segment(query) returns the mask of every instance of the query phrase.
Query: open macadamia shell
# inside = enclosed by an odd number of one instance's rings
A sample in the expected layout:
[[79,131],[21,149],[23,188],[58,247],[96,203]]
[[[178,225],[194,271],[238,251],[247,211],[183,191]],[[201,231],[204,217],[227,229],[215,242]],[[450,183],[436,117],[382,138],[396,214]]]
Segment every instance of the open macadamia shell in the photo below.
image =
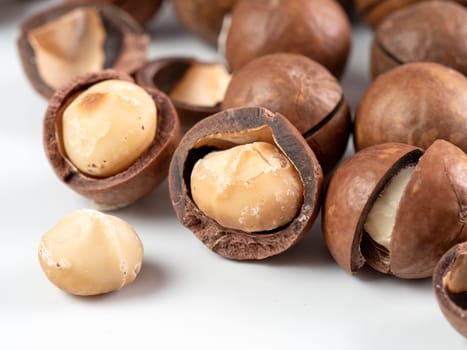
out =
[[[145,63],[149,38],[140,25],[126,12],[112,5],[100,3],[86,5],[74,4],[62,4],[49,8],[30,17],[23,22],[20,29],[20,34],[17,44],[23,68],[34,89],[40,94],[47,98],[51,97],[55,89],[46,83],[39,72],[36,58],[36,54],[28,38],[29,32],[36,28],[43,26],[49,22],[67,14],[76,9],[85,8],[90,8],[97,9],[103,24],[105,31],[105,37],[103,48],[105,60],[102,69],[112,69],[132,74]],[[64,78],[63,85],[69,82]]]
[[282,53],[263,56],[255,59],[233,73],[232,79],[227,89],[222,105],[222,109],[244,107],[263,107],[283,115],[298,129],[314,152],[320,163],[325,173],[334,167],[344,153],[347,145],[351,127],[350,109],[338,81],[320,64],[302,55]]
[[114,5],[129,13],[135,20],[141,24],[145,24],[147,22],[156,15],[162,4],[162,0],[66,0],[66,2],[71,3],[78,4],[101,3],[105,3]]
[[240,0],[232,11],[231,22],[226,38],[225,51],[226,58],[233,72],[256,58],[268,54],[282,52],[287,52],[299,54],[309,57],[326,67],[334,76],[339,77],[343,74],[349,53],[351,40],[349,20],[341,6],[335,0],[264,0],[260,1]]
[[92,200],[97,208],[101,210],[110,210],[127,206],[151,191],[156,186],[167,176],[170,160],[180,138],[179,122],[174,108],[169,98],[159,90],[149,88],[145,89],[154,100],[158,113],[157,128],[153,143],[149,147],[136,161],[125,170],[115,175],[103,178],[96,178],[85,174],[78,170],[67,157],[64,151],[61,129],[61,119],[64,110],[79,93],[99,82],[114,79],[133,82],[132,78],[124,73],[111,70],[107,70],[96,73],[90,73],[77,77],[59,90],[52,96],[44,120],[43,139],[46,155],[59,179],[75,191]]
[[[465,210],[467,203],[467,187],[465,181],[467,177],[467,156],[457,147],[443,140],[437,140],[422,156],[422,150],[406,144],[384,144],[372,146],[357,153],[338,168],[330,181],[323,212],[323,232],[328,249],[338,264],[350,272],[356,272],[366,263],[378,271],[404,278],[423,278],[431,276],[435,265],[443,253],[455,244],[467,240],[467,230],[465,226]],[[415,164],[415,169],[403,193],[398,206],[389,250],[376,244],[365,231],[363,226],[373,205],[393,176],[406,167]]]
[[373,78],[380,74],[400,65],[411,62],[434,62],[448,66],[467,76],[467,8],[455,3],[443,1],[427,1],[405,8],[386,17],[378,27],[373,40],[371,50],[371,71]]
[[444,139],[467,151],[467,89],[467,77],[454,70],[435,63],[416,62],[402,65],[379,76],[368,89],[359,104],[355,118],[354,142],[357,150],[377,144],[390,142],[407,143],[426,149],[437,139]]
[[[169,96],[178,82],[182,80],[186,72],[195,65],[212,66],[224,66],[220,63],[216,62],[206,62],[187,57],[172,57],[168,58],[161,58],[147,62],[143,67],[136,72],[135,77],[136,81],[140,86],[159,89]],[[171,98],[174,105],[177,111],[182,128],[185,132],[187,130],[200,120],[208,116],[219,112],[221,108],[220,102],[212,105],[200,105],[186,102]],[[203,95],[203,90],[198,92]],[[205,84],[209,86],[209,81]]]
[[[459,292],[452,291],[450,286],[453,282],[450,281],[451,275],[461,268],[465,270],[467,262],[467,241],[454,246],[442,256],[433,273],[433,288],[439,305],[442,312],[451,325],[461,334],[467,338],[467,290]],[[463,284],[467,284],[467,276],[458,276],[458,278],[463,278]]]
[[[355,0],[355,5],[359,13],[370,26],[376,29],[380,23],[387,17],[392,14],[406,7],[410,6],[414,4],[419,3],[426,1],[427,0]],[[466,6],[467,2],[466,0],[457,0],[456,2]]]
[[[301,135],[284,117],[277,113],[273,113],[263,108],[243,108],[226,110],[202,120],[185,134],[172,159],[169,174],[169,185],[171,200],[180,222],[189,229],[210,249],[218,254],[227,258],[240,260],[251,259],[263,259],[283,252],[297,242],[310,228],[319,210],[319,202],[323,179],[322,170],[317,160]],[[260,141],[274,144],[289,160],[296,169],[303,183],[303,202],[298,212],[291,222],[272,231],[258,232],[247,232],[223,227],[213,219],[205,215],[195,204],[191,195],[190,176],[195,163],[211,151],[231,148],[237,145],[247,144]]]
[[238,0],[192,0],[188,1],[184,0],[172,0],[172,4],[178,19],[188,30],[212,44],[216,45],[223,23],[224,18],[231,10]]

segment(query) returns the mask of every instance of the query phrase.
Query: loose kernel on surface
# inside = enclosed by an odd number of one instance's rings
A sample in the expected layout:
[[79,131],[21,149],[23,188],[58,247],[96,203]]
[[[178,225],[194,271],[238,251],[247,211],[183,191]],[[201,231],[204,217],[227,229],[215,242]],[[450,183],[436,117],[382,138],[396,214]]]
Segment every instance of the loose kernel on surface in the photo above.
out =
[[303,201],[303,184],[299,175],[294,167],[285,155],[280,152],[274,145],[264,142],[254,142],[254,143],[237,146],[227,150],[211,152],[195,164],[191,176],[191,189],[193,200],[201,211],[218,222],[222,226],[247,232],[255,232],[272,230],[288,223],[296,216]]
[[100,213],[94,210],[82,209],[71,213],[62,218],[55,226],[42,237],[39,248],[39,260],[42,268],[50,281],[58,287],[72,294],[81,295],[92,295],[101,294],[117,290],[134,281],[140,270],[143,257],[143,246],[137,234],[129,224],[117,217]]
[[107,80],[94,85],[76,97],[63,113],[62,129],[65,152],[70,161],[81,171],[86,174],[97,177],[106,177],[114,175],[126,169],[131,165],[149,148],[155,137],[157,125],[157,108],[151,96],[142,88],[131,82],[116,80]]

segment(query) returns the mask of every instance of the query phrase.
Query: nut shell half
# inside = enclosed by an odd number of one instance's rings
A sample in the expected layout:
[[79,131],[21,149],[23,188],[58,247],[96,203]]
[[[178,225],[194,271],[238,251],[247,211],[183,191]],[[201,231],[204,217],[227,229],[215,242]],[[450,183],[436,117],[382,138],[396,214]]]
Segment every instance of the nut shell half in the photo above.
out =
[[378,27],[371,48],[371,71],[373,78],[401,64],[420,61],[434,62],[448,66],[467,76],[467,25],[467,8],[455,3],[440,1],[427,1],[403,9],[385,18]]
[[[129,14],[115,6],[100,3],[91,5],[98,10],[105,28],[106,36],[104,44],[104,49],[105,57],[104,68],[108,69],[112,68],[126,73],[132,73],[141,67],[145,63],[149,38],[142,28]],[[35,58],[35,53],[28,39],[28,32],[35,28],[43,25],[50,21],[66,14],[75,9],[82,7],[80,4],[62,4],[47,9],[36,14],[28,18],[21,24],[20,33],[17,43],[18,49],[22,64],[24,70],[33,87],[38,93],[47,98],[51,97],[55,90],[44,82],[38,71]]]
[[448,287],[445,280],[446,276],[452,271],[457,258],[467,255],[467,241],[454,246],[442,256],[435,268],[433,276],[433,288],[440,308],[442,312],[451,325],[461,334],[465,337],[467,337],[467,292],[457,294],[453,294]]
[[144,152],[140,158],[127,169],[113,176],[102,178],[93,178],[82,173],[68,160],[63,150],[61,138],[61,116],[63,111],[76,95],[95,83],[111,79],[133,81],[128,75],[117,71],[107,70],[96,73],[91,73],[77,77],[54,94],[51,99],[44,120],[43,139],[46,155],[59,179],[75,191],[92,200],[100,210],[109,210],[127,206],[151,191],[156,186],[167,176],[170,159],[180,138],[179,124],[175,109],[167,96],[158,90],[154,89],[145,89],[154,100],[158,110],[158,124],[154,141],[148,150]]
[[357,150],[376,144],[389,142],[408,143],[426,149],[437,139],[444,139],[460,147],[463,151],[467,151],[467,88],[467,78],[454,70],[435,63],[416,62],[400,66],[379,76],[368,89],[359,104],[355,118],[355,146]]
[[[202,120],[191,129],[182,139],[172,159],[169,174],[169,186],[172,203],[180,222],[189,229],[210,249],[218,254],[227,258],[240,260],[251,259],[263,259],[283,252],[297,242],[309,229],[319,210],[319,201],[323,179],[321,168],[313,153],[297,130],[283,117],[277,113],[273,113],[263,108],[243,108],[226,110]],[[222,227],[216,221],[202,213],[194,203],[190,193],[190,174],[195,162],[213,149],[225,149],[236,145],[250,143],[257,141],[273,142],[291,162],[298,172],[303,182],[304,193],[303,203],[295,218],[288,224],[273,231],[253,233]]]

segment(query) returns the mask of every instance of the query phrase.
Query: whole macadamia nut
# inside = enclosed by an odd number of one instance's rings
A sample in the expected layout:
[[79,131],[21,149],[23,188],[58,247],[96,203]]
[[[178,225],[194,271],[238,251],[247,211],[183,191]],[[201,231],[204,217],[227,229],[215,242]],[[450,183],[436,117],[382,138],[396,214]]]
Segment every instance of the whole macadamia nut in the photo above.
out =
[[301,54],[307,56],[323,65],[336,77],[340,77],[343,73],[349,53],[351,40],[350,25],[347,16],[341,6],[335,0],[259,0],[255,1],[245,0],[240,0],[233,9],[231,17],[231,23],[226,35],[225,52],[226,58],[230,66],[234,71],[256,58],[268,54],[282,52]]
[[129,224],[117,217],[103,214],[95,210],[83,209],[71,213],[62,218],[56,225],[41,238],[39,249],[39,258],[40,264],[48,279],[59,288],[72,294],[86,296],[106,293],[120,289],[134,281],[141,268],[143,257],[143,246],[137,234]]
[[402,65],[379,76],[368,89],[360,102],[356,113],[354,125],[354,142],[357,150],[377,144],[391,142],[405,143],[426,149],[437,139],[444,139],[460,147],[463,151],[467,151],[467,85],[467,77],[454,70],[435,63],[418,62]]
[[349,272],[356,272],[366,263],[378,271],[402,278],[423,278],[430,277],[436,264],[444,253],[455,244],[467,240],[467,230],[465,222],[467,203],[467,155],[460,149],[447,141],[437,140],[423,153],[422,149],[406,144],[390,143],[371,146],[358,152],[339,167],[330,180],[323,210],[322,228],[327,246],[335,261]]
[[390,15],[383,20],[376,30],[371,49],[371,70],[373,78],[378,75],[402,64],[413,62],[435,62],[452,68],[467,76],[467,9],[459,4],[447,1],[426,1],[405,8]]
[[322,65],[302,55],[283,53],[277,53],[256,58],[241,68],[234,72],[222,104],[223,109],[252,106],[263,107],[283,115],[298,129],[314,152],[319,160],[324,172],[329,171],[337,163],[344,153],[347,145],[351,127],[350,109],[339,82]]

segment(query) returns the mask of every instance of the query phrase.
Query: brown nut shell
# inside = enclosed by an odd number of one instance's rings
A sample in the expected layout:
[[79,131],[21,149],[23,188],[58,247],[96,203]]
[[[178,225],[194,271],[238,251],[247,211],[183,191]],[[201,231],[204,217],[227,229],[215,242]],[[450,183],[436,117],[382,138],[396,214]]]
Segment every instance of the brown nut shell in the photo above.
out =
[[163,0],[66,0],[65,2],[69,3],[78,4],[101,3],[105,3],[114,5],[119,7],[130,14],[133,18],[141,24],[144,24],[150,20],[157,13],[161,6]]
[[322,228],[325,241],[330,253],[338,264],[349,272],[355,273],[365,264],[366,258],[362,252],[362,245],[364,238],[363,226],[373,203],[393,175],[407,165],[415,163],[422,154],[422,150],[409,145],[393,143],[378,145],[362,150],[346,161],[336,170],[329,183],[322,213]]
[[121,72],[108,70],[95,73],[91,73],[77,77],[59,90],[52,96],[44,120],[43,139],[46,155],[59,179],[75,191],[92,200],[100,210],[109,210],[127,206],[151,191],[156,186],[167,176],[170,159],[178,143],[180,136],[179,124],[176,112],[169,98],[159,90],[153,89],[144,89],[151,95],[158,109],[158,124],[154,141],[138,160],[125,170],[113,176],[102,178],[96,178],[83,174],[68,160],[63,150],[61,135],[61,116],[64,110],[77,94],[94,84],[105,80],[114,79],[132,81],[131,77]]
[[[399,10],[417,3],[421,3],[427,0],[355,0],[355,4],[357,9],[359,13],[364,19],[371,27],[375,28],[388,16],[393,13],[397,12]],[[466,6],[467,2],[466,0],[457,0],[456,2]]]
[[[296,243],[309,229],[319,210],[319,201],[323,179],[321,168],[313,153],[297,130],[280,114],[271,112],[263,108],[242,108],[227,110],[209,117],[199,122],[184,136],[173,157],[169,172],[169,186],[171,199],[177,215],[181,223],[188,228],[210,249],[218,254],[227,258],[240,260],[251,259],[263,259],[281,253]],[[257,233],[250,233],[223,227],[214,220],[202,213],[194,203],[190,193],[190,175],[195,162],[213,149],[225,149],[236,145],[250,143],[256,141],[263,141],[275,144],[290,161],[297,170],[303,182],[304,195],[303,202],[295,218],[288,224],[273,231]]]
[[[148,62],[136,72],[135,79],[138,85],[145,87],[158,89],[169,95],[175,85],[184,75],[191,66],[198,63],[207,64],[219,64],[214,62],[210,63],[199,61],[193,58],[185,57],[171,57],[156,59]],[[204,118],[220,111],[220,104],[209,106],[196,105],[172,99],[172,102],[177,111],[182,128],[185,131],[192,127],[195,123]]]
[[429,62],[434,62],[448,66],[467,76],[467,25],[467,8],[455,3],[440,1],[427,1],[405,8],[386,17],[378,27],[371,47],[371,71],[373,78],[384,72],[404,63],[424,61]]
[[280,52],[287,52],[300,54],[307,56],[323,65],[336,77],[340,77],[344,71],[350,48],[350,26],[347,16],[339,4],[333,0],[264,0],[258,1],[240,0],[232,12],[231,25],[227,35],[226,46],[226,58],[233,71],[238,69],[255,58],[268,54]]
[[172,4],[178,19],[188,30],[212,44],[215,45],[222,27],[224,16],[229,13],[238,0],[172,0]]
[[222,105],[222,109],[252,106],[260,106],[283,115],[293,124],[304,137],[314,152],[325,172],[331,169],[342,156],[346,148],[351,127],[350,110],[339,83],[323,66],[304,56],[293,54],[280,53],[263,56],[255,59],[235,72],[227,90]]
[[456,261],[460,256],[467,256],[467,241],[454,246],[442,256],[435,268],[433,276],[433,288],[440,308],[442,312],[451,325],[461,334],[465,337],[467,337],[467,292],[455,293],[449,290],[446,281],[446,277],[454,270]]
[[[106,34],[104,45],[105,60],[104,65],[104,69],[110,68],[127,73],[132,73],[141,67],[145,63],[149,38],[140,25],[128,14],[124,11],[114,6],[100,3],[101,4],[93,4],[91,7],[97,9],[102,20]],[[28,33],[32,30],[45,24],[76,9],[81,8],[80,4],[61,4],[49,8],[28,18],[22,23],[18,40],[17,45],[23,68],[34,89],[40,94],[46,98],[50,98],[54,92],[53,88],[43,81],[39,73],[35,57],[35,53],[28,39]],[[65,80],[63,84],[68,83]]]
[[408,143],[426,149],[437,139],[444,139],[460,147],[463,151],[467,151],[467,88],[467,78],[454,70],[435,63],[425,63],[417,62],[400,66],[379,76],[368,89],[359,104],[355,118],[355,133],[354,142],[357,150],[376,144],[390,142]]

